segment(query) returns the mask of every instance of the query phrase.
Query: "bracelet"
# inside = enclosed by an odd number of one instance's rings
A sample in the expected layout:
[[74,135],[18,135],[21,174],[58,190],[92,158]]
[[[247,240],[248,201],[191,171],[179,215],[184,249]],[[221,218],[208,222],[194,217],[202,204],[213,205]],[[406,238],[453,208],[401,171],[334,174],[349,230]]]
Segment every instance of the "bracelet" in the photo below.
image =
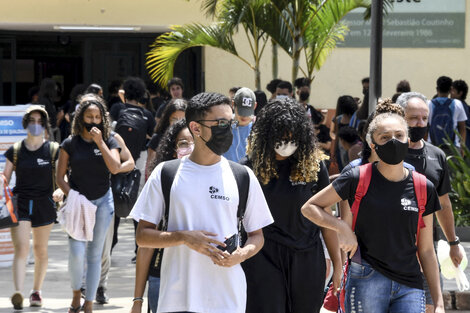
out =
[[142,301],[143,303],[144,299],[141,297],[135,297],[134,299],[133,297],[133,302],[138,301]]
[[447,243],[451,246],[452,246],[460,244],[460,240],[458,236],[454,237],[457,238],[453,241]]

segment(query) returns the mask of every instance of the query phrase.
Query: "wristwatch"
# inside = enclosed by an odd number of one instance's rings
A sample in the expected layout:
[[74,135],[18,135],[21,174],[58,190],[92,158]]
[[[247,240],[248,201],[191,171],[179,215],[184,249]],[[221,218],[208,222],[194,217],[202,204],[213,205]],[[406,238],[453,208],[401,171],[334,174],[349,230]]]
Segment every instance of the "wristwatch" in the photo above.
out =
[[454,237],[457,238],[453,241],[447,243],[451,246],[452,246],[460,244],[460,240],[458,236]]

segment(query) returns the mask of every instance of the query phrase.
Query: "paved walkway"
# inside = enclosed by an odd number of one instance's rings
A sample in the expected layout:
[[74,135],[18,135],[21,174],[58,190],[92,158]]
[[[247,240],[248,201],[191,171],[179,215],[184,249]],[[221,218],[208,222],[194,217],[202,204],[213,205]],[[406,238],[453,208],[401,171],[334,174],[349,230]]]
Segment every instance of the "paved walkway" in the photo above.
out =
[[[119,232],[119,242],[113,252],[112,264],[108,286],[108,294],[111,303],[104,305],[94,304],[94,310],[104,313],[128,313],[132,304],[134,284],[135,265],[130,262],[134,254],[133,224],[131,220],[123,220],[120,225]],[[29,308],[29,299],[25,299],[23,312],[58,312],[65,313],[70,305],[71,295],[70,281],[67,270],[68,248],[66,235],[61,229],[59,225],[55,225],[51,234],[49,253],[49,266],[42,292],[44,300],[42,308]],[[12,280],[11,267],[6,268],[0,268],[0,313],[13,312],[9,298],[14,291]],[[34,265],[28,265],[24,292],[27,298],[32,287]],[[444,280],[444,290],[457,290],[455,281]],[[463,244],[470,259],[470,243],[463,243]],[[470,268],[466,268],[467,277],[470,277]],[[445,311],[449,312],[470,312],[470,311]]]

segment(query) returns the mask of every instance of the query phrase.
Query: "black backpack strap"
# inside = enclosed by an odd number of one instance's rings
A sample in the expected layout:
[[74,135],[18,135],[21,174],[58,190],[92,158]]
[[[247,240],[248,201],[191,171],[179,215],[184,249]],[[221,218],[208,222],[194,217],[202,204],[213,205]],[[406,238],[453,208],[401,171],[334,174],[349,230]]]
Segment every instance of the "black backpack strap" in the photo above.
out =
[[170,191],[177,171],[181,162],[181,159],[169,160],[171,161],[164,162],[161,172],[161,185],[165,203],[165,210],[161,226],[163,227],[159,230],[166,230],[168,221],[170,201]]
[[238,226],[239,240],[240,246],[243,246],[246,239],[245,233],[243,227],[243,220],[246,209],[248,194],[249,193],[250,179],[249,174],[246,168],[242,165],[232,161],[228,160],[230,166],[235,178],[237,185],[239,197],[239,203],[237,213]]

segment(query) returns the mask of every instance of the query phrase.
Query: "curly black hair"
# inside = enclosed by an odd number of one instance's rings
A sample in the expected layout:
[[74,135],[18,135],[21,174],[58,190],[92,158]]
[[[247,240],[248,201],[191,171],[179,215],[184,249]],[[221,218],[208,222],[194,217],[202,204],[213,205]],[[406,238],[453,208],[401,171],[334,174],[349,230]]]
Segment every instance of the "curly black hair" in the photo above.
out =
[[162,118],[160,120],[156,128],[155,133],[161,135],[163,135],[170,125],[170,116],[176,111],[181,111],[185,112],[187,107],[187,101],[183,99],[172,99],[166,106],[162,114]]
[[99,96],[95,94],[86,94],[81,97],[80,100],[79,106],[76,111],[75,116],[73,120],[71,132],[73,137],[81,134],[84,128],[83,122],[84,114],[87,108],[91,105],[96,105],[99,109],[101,114],[102,122],[102,133],[103,139],[107,140],[110,136],[110,132],[111,132],[109,115],[107,113],[107,108],[104,100]]
[[123,84],[123,88],[125,93],[124,95],[126,99],[127,100],[131,100],[140,101],[144,96],[146,91],[146,87],[144,82],[141,78],[137,77],[130,77],[125,80]]
[[298,147],[294,154],[289,158],[292,164],[292,169],[290,177],[292,182],[309,182],[316,181],[320,167],[320,162],[328,157],[316,146],[316,140],[312,123],[302,107],[295,100],[288,98],[283,99],[273,99],[260,112],[248,138],[247,154],[252,164],[254,173],[262,184],[268,184],[272,178],[278,178],[275,159],[276,154],[274,148],[283,141],[291,141],[296,143]]
[[219,93],[207,92],[203,92],[194,96],[189,100],[187,108],[185,113],[185,117],[188,125],[193,121],[197,121],[203,119],[207,113],[213,106],[225,104],[230,106],[231,100],[227,97]]
[[151,173],[159,163],[170,160],[175,159],[174,155],[176,150],[176,139],[178,135],[181,131],[187,127],[185,119],[176,122],[167,129],[160,141],[160,143],[157,149],[156,158],[149,164],[148,173]]

